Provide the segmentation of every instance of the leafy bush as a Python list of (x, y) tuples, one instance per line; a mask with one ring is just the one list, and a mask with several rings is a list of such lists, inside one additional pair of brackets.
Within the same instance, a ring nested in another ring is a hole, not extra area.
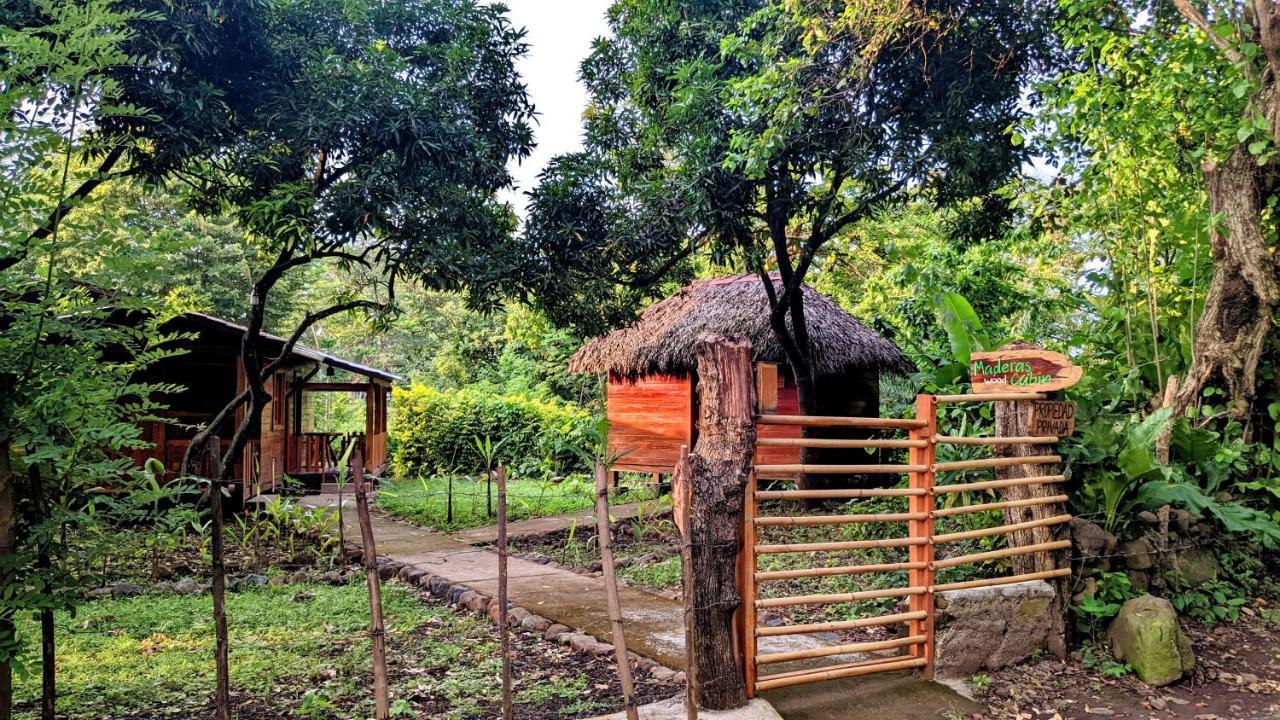
[(576, 449), (590, 445), (590, 437), (599, 421), (597, 417), (578, 407), (567, 403), (517, 394), (497, 394), (476, 386), (445, 392), (417, 384), (408, 390), (394, 389), (395, 420), (390, 430), (390, 471), (400, 477), (424, 476), (484, 467), (484, 461), (475, 438), (491, 437), (495, 447), (495, 461), (526, 476), (556, 474), (586, 470)]

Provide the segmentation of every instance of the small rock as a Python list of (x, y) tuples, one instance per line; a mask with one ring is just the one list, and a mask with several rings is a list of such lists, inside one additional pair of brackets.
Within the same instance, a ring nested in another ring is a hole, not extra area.
[(543, 639), (550, 641), (559, 641), (561, 636), (572, 631), (570, 628), (562, 624), (556, 623), (552, 623), (544, 632)]
[(289, 584), (300, 584), (305, 583), (309, 580), (309, 576), (307, 572), (303, 570), (299, 570), (290, 575), (289, 580)]
[(538, 633), (543, 633), (553, 624), (550, 620), (535, 614), (530, 614), (519, 623), (521, 628), (528, 631)]
[(311, 600), (316, 597), (316, 593), (309, 591), (302, 591), (295, 594), (292, 598), (293, 602), (303, 602)]
[(191, 578), (185, 578), (173, 584), (172, 590), (177, 594), (182, 595), (196, 595), (201, 593), (203, 589), (197, 581)]
[(656, 665), (650, 672), (650, 677), (657, 682), (671, 682), (678, 673), (674, 670), (661, 665)]
[(271, 586), (282, 586), (286, 584), (288, 579), (283, 575), (277, 574), (269, 577), (268, 584)]
[(321, 581), (330, 585), (339, 585), (343, 584), (343, 577), (341, 573), (335, 570), (331, 570), (322, 574)]
[(1159, 518), (1155, 513), (1148, 511), (1142, 511), (1137, 514), (1137, 519), (1145, 524), (1154, 525), (1159, 523)]
[(101, 599), (111, 597), (112, 593), (112, 588), (108, 587), (98, 588), (89, 590), (86, 594), (86, 597), (90, 599)]
[(447, 578), (437, 575), (432, 578), (429, 589), (430, 593), (437, 597), (444, 598), (451, 584)]
[(486, 612), (493, 601), (489, 596), (479, 593), (475, 593), (473, 597), (463, 600), (464, 606), (475, 612)]
[(528, 610), (517, 606), (508, 608), (508, 624), (513, 627), (519, 626), (523, 620), (527, 618), (530, 614)]
[(1124, 543), (1118, 547), (1118, 552), (1125, 557), (1126, 565), (1129, 569), (1138, 570), (1150, 569), (1153, 565), (1151, 554), (1153, 550), (1149, 542), (1144, 537)]
[(499, 603), (495, 601), (490, 603), (486, 610), (486, 612), (492, 622), (497, 624), (499, 620), (499, 614), (500, 608)]
[(1168, 704), (1162, 698), (1156, 697), (1152, 697), (1149, 701), (1151, 708), (1157, 710), (1163, 710), (1167, 708)]
[(143, 594), (143, 589), (138, 585), (131, 583), (119, 583), (112, 586), (109, 591), (110, 597), (118, 599), (137, 596)]

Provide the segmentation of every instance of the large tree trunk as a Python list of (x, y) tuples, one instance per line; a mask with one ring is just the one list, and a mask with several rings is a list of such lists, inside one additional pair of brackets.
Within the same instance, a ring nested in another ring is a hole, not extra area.
[(753, 368), (749, 341), (706, 335), (698, 343), (699, 436), (687, 464), (681, 464), (675, 480), (682, 497), (689, 497), (693, 588), (691, 601), (697, 634), (691, 638), (699, 679), (698, 706), (709, 711), (739, 708), (747, 702), (741, 647), (751, 639), (737, 637), (734, 618), (742, 603), (736, 578), (738, 554), (741, 548), (744, 493), (750, 474), (755, 440)]
[[(996, 435), (1003, 437), (1030, 436), (1031, 402), (1027, 401), (995, 402)], [(1066, 616), (1070, 594), (1067, 577), (1049, 580), (1056, 590), (1056, 606), (1048, 638), (1048, 650), (1060, 659), (1066, 656)], [(1011, 557), (1014, 575), (1053, 570), (1069, 566), (1065, 551), (1041, 551)], [(1068, 525), (1061, 524), (1012, 532), (1008, 537), (1009, 547), (1020, 547), (1068, 539)], [(1061, 502), (1023, 507), (1007, 508), (1002, 513), (1006, 525), (1048, 518), (1063, 514), (1067, 511)], [(1003, 499), (1011, 501), (1058, 496), (1061, 486), (1056, 483), (1003, 488)], [(1018, 465), (995, 469), (998, 479), (1010, 479), (1058, 474), (1062, 470), (1056, 465)], [(998, 457), (1021, 457), (1056, 453), (1056, 446), (1032, 445), (995, 446), (993, 454)]]
[(1221, 224), (1215, 224), (1210, 239), (1215, 266), (1197, 326), (1192, 364), (1172, 407), (1178, 415), (1198, 402), (1205, 387), (1219, 384), (1227, 391), (1229, 415), (1244, 420), (1250, 412), (1256, 393), (1257, 367), (1280, 302), (1280, 258), (1268, 251), (1261, 224), (1263, 206), (1270, 184), (1266, 176), (1274, 171), (1269, 166), (1259, 167), (1255, 158), (1243, 147), (1236, 147), (1220, 167), (1207, 163), (1204, 170), (1212, 215), (1221, 217)]

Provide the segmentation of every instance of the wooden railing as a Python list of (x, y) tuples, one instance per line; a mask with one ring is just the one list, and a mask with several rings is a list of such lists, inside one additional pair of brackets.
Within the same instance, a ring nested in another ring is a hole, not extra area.
[(336, 472), (338, 463), (348, 444), (354, 441), (363, 450), (365, 438), (363, 433), (337, 433), (307, 432), (294, 435), (289, 449), (288, 472), (292, 474), (307, 474)]
[[(1052, 472), (1032, 477), (938, 485), (938, 474), (1009, 467), (1058, 464), (1058, 455), (1040, 455), (937, 463), (938, 444), (984, 446), (1053, 445), (1057, 437), (968, 438), (939, 436), (937, 406), (944, 403), (1042, 399), (1041, 395), (1008, 393), (982, 395), (918, 396), (914, 419), (759, 415), (756, 423), (814, 427), (850, 427), (907, 432), (907, 439), (785, 439), (786, 446), (808, 448), (907, 449), (908, 463), (876, 465), (838, 464), (755, 465), (749, 480), (744, 507), (741, 623), (748, 694), (806, 683), (914, 668), (927, 678), (933, 677), (935, 593), (945, 591), (1068, 576), (1068, 568), (941, 584), (935, 583), (938, 570), (995, 559), (1066, 549), (1068, 540), (1011, 546), (1003, 549), (938, 559), (934, 550), (941, 545), (1069, 522), (1068, 514), (947, 534), (934, 534), (938, 518), (971, 513), (1065, 503), (1066, 495), (936, 508), (935, 499), (941, 495), (1064, 482), (1064, 476)], [(879, 598), (906, 598), (906, 612), (846, 621), (769, 626), (758, 624), (757, 609), (858, 602)], [(759, 584), (773, 581), (906, 571), (905, 586), (852, 592), (760, 598)], [(762, 544), (757, 540), (760, 529), (859, 523), (905, 523), (906, 536), (855, 541)], [(823, 553), (865, 549), (907, 547), (907, 561), (760, 571), (759, 556), (784, 553)], [(842, 644), (760, 654), (758, 646), (761, 637), (827, 632), (896, 624), (908, 626), (903, 637), (890, 640)], [(807, 475), (830, 474), (908, 476), (907, 487), (812, 490), (761, 490), (758, 485), (759, 474), (775, 477), (787, 473)], [(760, 501), (853, 500), (884, 497), (906, 499), (905, 512), (822, 515), (760, 515)], [(762, 666), (855, 653), (879, 653), (900, 649), (896, 655), (779, 673), (759, 674)], [(760, 439), (756, 448), (782, 444), (778, 439)]]

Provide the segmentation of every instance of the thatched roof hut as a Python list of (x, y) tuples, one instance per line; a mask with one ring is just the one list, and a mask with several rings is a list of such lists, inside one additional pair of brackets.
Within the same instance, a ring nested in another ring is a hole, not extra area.
[[(695, 281), (672, 296), (645, 309), (635, 324), (590, 341), (570, 359), (569, 370), (578, 373), (609, 373), (628, 378), (651, 374), (684, 374), (694, 371), (695, 349), (699, 336), (708, 333), (743, 336), (751, 342), (758, 362), (785, 364), (786, 358), (769, 323), (769, 302), (763, 285), (755, 274)], [(857, 370), (873, 369), (892, 374), (907, 374), (916, 368), (897, 346), (843, 311), (836, 303), (807, 285), (803, 287), (805, 315), (808, 321), (814, 366), (819, 376), (841, 375)]]
[[(614, 470), (666, 473), (675, 465), (681, 444), (692, 446), (696, 433), (696, 343), (703, 334), (735, 335), (751, 340), (757, 364), (757, 388), (762, 412), (799, 415), (797, 390), (782, 350), (769, 324), (769, 302), (763, 285), (755, 274), (695, 281), (671, 297), (647, 308), (634, 324), (588, 342), (570, 361), (570, 370), (579, 373), (608, 373), (607, 408), (611, 454), (623, 455)], [(818, 291), (805, 285), (803, 293), (813, 360), (819, 381), (820, 414), (874, 416), (879, 414), (879, 373), (902, 375), (913, 371), (915, 367), (896, 345), (864, 325)], [(769, 448), (774, 463), (793, 462), (794, 448)], [(798, 427), (762, 426), (762, 436), (799, 434)]]

